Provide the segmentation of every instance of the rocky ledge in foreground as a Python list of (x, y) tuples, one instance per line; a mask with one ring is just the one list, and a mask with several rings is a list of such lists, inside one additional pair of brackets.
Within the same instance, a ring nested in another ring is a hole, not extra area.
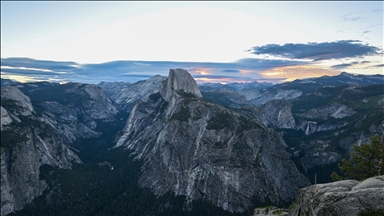
[(299, 191), (299, 196), (295, 207), (290, 211), (289, 215), (296, 216), (306, 215), (311, 216), (326, 216), (330, 215), (347, 216), (356, 216), (363, 212), (374, 211), (380, 211), (384, 212), (384, 175), (381, 176), (373, 177), (360, 182), (355, 180), (347, 180), (324, 184), (320, 184), (314, 185), (304, 188)]

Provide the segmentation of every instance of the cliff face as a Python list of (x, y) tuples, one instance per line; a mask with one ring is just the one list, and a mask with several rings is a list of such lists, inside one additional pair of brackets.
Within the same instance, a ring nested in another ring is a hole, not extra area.
[(66, 169), (70, 168), (73, 162), (81, 163), (80, 159), (64, 144), (60, 136), (53, 127), (45, 122), (44, 119), (37, 117), (32, 105), (30, 98), (25, 95), (18, 89), (14, 87), (3, 87), (1, 90), (1, 215), (5, 215), (14, 211), (21, 210), (25, 204), (29, 203), (43, 192), (48, 185), (38, 177), (40, 173), (39, 169), (41, 165), (46, 164)]
[(170, 71), (169, 78), (162, 83), (159, 93), (150, 95), (147, 102), (138, 102), (132, 111), (123, 134), (117, 143), (116, 147), (122, 146), (132, 150), (137, 159), (143, 160), (142, 174), (139, 181), (140, 186), (150, 188), (155, 194), (160, 196), (170, 191), (178, 195), (185, 195), (187, 209), (192, 200), (204, 199), (226, 210), (233, 212), (242, 212), (252, 206), (251, 199), (255, 198), (259, 204), (270, 202), (277, 204), (281, 204), (291, 201), (297, 194), (298, 189), (309, 184), (308, 180), (299, 173), (294, 164), (289, 158), (278, 135), (257, 122), (237, 113), (203, 100), (200, 92), (195, 82), (187, 71), (178, 69)]
[(319, 184), (304, 188), (300, 190), (298, 199), (296, 202), (296, 206), (291, 210), (289, 215), (294, 216), (308, 215), (311, 216), (328, 216), (326, 215), (356, 216), (365, 211), (371, 210), (376, 211), (380, 210), (384, 212), (384, 176), (379, 176), (364, 180), (363, 182), (352, 180), (347, 180), (324, 184)]
[(292, 116), (291, 107), (290, 103), (285, 100), (280, 99), (276, 100), (272, 100), (260, 107), (248, 106), (241, 108), (239, 112), (264, 124), (265, 126), (275, 128), (296, 129), (296, 125), (294, 117)]
[[(383, 91), (384, 85), (347, 85), (343, 86), (324, 86), (317, 89), (292, 101), (292, 112), (297, 124), (297, 132), (286, 131), (284, 138), (288, 145), (292, 146), (292, 152), (305, 171), (317, 167), (327, 165), (331, 165), (337, 168), (337, 163), (343, 158), (348, 157), (348, 153), (352, 150), (352, 144), (368, 143), (370, 137), (376, 135), (382, 136), (384, 129), (384, 111), (382, 101), (384, 97)], [(331, 181), (330, 173), (325, 175)], [(296, 138), (297, 134), (301, 134)]]
[(102, 134), (97, 129), (99, 122), (113, 122), (118, 111), (112, 104), (112, 101), (108, 98), (102, 88), (96, 85), (88, 84), (69, 83), (64, 85), (42, 84), (35, 85), (27, 84), (21, 89), (35, 101), (34, 106), (39, 112), (39, 116), (40, 116), (60, 133), (65, 143), (72, 143), (79, 138), (89, 138), (98, 137)]
[(190, 93), (194, 95), (195, 97), (202, 98), (202, 96), (196, 82), (188, 72), (182, 69), (170, 69), (169, 75), (166, 81), (162, 82), (160, 89), (160, 93), (163, 98), (167, 101), (169, 101), (173, 97), (177, 97), (177, 91), (183, 91), (186, 93)]
[(162, 82), (165, 78), (159, 75), (155, 75), (149, 79), (137, 82), (132, 84), (132, 83), (107, 82), (102, 82), (98, 85), (105, 90), (106, 93), (116, 105), (117, 107), (125, 112), (130, 112), (133, 108), (136, 102), (140, 100), (146, 101), (149, 95), (158, 92)]

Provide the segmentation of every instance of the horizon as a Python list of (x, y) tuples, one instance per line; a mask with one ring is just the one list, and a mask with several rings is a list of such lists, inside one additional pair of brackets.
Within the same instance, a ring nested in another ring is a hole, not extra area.
[(198, 83), (209, 82), (223, 83), (236, 82), (264, 82), (279, 83), (301, 79), (337, 75), (344, 71), (349, 73), (366, 75), (383, 74), (383, 2), (356, 1), (352, 2), (8, 2), (1, 1), (1, 77), (23, 82), (32, 81), (79, 82), (97, 83), (101, 81), (117, 81), (134, 82), (145, 79), (157, 74), (166, 76), (170, 67), (187, 69)]
[[(224, 85), (236, 83), (242, 84), (249, 83), (262, 83), (274, 85), (293, 82), (295, 81), (299, 81), (303, 80), (320, 78), (325, 77), (332, 77), (341, 76), (342, 74), (346, 74), (354, 76), (361, 76), (359, 75), (368, 76), (383, 76), (384, 78), (384, 74), (370, 74), (366, 75), (362, 74), (357, 74), (351, 73), (344, 71), (343, 71), (338, 74), (334, 75), (325, 75), (314, 77), (308, 77), (304, 78), (285, 81), (277, 82), (259, 81), (255, 80), (247, 81), (241, 81), (223, 82), (217, 81), (219, 82), (208, 82), (197, 80), (192, 74), (192, 78), (196, 81), (198, 85), (202, 85), (211, 83), (214, 84), (220, 84)], [(96, 83), (94, 82), (68, 81), (48, 80), (37, 80), (33, 79), (27, 80), (22, 80), (20, 81), (15, 79), (5, 78), (1, 77), (1, 79), (6, 80), (10, 80), (13, 82), (17, 82), (25, 84), (30, 83), (46, 82), (63, 84), (72, 83), (90, 84), (94, 84), (98, 85), (102, 83), (108, 83), (112, 82), (123, 83), (129, 83), (133, 84), (138, 82), (147, 80), (152, 78), (156, 76), (160, 76), (164, 78), (166, 78), (169, 76), (159, 75), (161, 74), (156, 74), (154, 75), (144, 79), (140, 79), (133, 81), (104, 81), (102, 80)], [(180, 69), (178, 68), (169, 68), (169, 70), (174, 69)], [(108, 63), (110, 62), (105, 62)]]

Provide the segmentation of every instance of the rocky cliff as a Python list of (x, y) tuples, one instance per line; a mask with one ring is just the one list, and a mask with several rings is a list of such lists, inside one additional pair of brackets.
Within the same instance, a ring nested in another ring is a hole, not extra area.
[(65, 143), (72, 143), (79, 138), (87, 138), (98, 137), (102, 134), (97, 128), (99, 123), (116, 121), (115, 117), (119, 111), (112, 105), (112, 101), (107, 96), (103, 89), (97, 85), (89, 84), (70, 83), (61, 85), (60, 84), (44, 83), (37, 83), (35, 84), (26, 84), (21, 86), (20, 89), (34, 101), (34, 105), (37, 110), (37, 114), (40, 116), (60, 133)]
[(159, 93), (150, 95), (147, 102), (139, 101), (135, 106), (128, 120), (122, 137), (118, 141), (115, 147), (123, 147), (132, 150), (137, 159), (144, 161), (142, 172), (139, 182), (140, 186), (150, 188), (156, 195), (161, 196), (169, 192), (186, 196), (185, 207), (189, 208), (192, 200), (202, 199), (231, 212), (243, 212), (254, 204), (259, 205), (270, 203), (282, 205), (296, 197), (298, 189), (309, 184), (308, 180), (300, 174), (284, 149), (283, 142), (276, 133), (268, 129), (260, 123), (235, 112), (203, 100), (200, 92), (195, 82), (188, 72), (180, 69), (171, 70), (168, 77), (161, 85)]
[(64, 144), (62, 139), (55, 129), (43, 119), (38, 117), (32, 105), (29, 97), (25, 95), (18, 89), (14, 87), (9, 86), (1, 88), (1, 215), (5, 215), (11, 212), (21, 210), (25, 204), (30, 203), (33, 199), (42, 194), (47, 185), (39, 176), (40, 173), (39, 168), (44, 164), (67, 169), (71, 168), (72, 162), (81, 163), (80, 159)]
[(157, 75), (145, 80), (134, 83), (110, 82), (102, 82), (98, 85), (104, 89), (106, 93), (116, 105), (120, 109), (124, 112), (130, 112), (133, 108), (136, 102), (140, 100), (146, 101), (149, 95), (157, 92), (162, 82), (165, 78), (159, 75)]
[(343, 157), (347, 157), (352, 148), (352, 144), (368, 143), (370, 137), (376, 135), (380, 135), (384, 133), (384, 111), (382, 101), (384, 97), (384, 85), (346, 85), (342, 86), (324, 86), (317, 89), (291, 101), (292, 105), (292, 114), (295, 119), (297, 127), (297, 131), (284, 130), (284, 138), (290, 148), (288, 150), (297, 160), (297, 164), (301, 164), (304, 170), (309, 170), (316, 167), (321, 167), (322, 170), (315, 170), (308, 174), (314, 177), (315, 172), (322, 172), (323, 180), (321, 182), (330, 181), (330, 175), (332, 167), (325, 168), (324, 165), (333, 165), (337, 169), (337, 164)]
[(296, 125), (295, 120), (292, 114), (291, 108), (291, 104), (285, 100), (280, 99), (278, 100), (272, 100), (260, 107), (250, 106), (243, 107), (239, 112), (264, 124), (265, 126), (275, 128), (296, 129)]
[(160, 93), (163, 98), (167, 101), (170, 101), (172, 97), (177, 98), (179, 95), (179, 91), (183, 91), (185, 93), (189, 93), (196, 97), (201, 98), (202, 98), (202, 96), (196, 82), (188, 72), (182, 69), (170, 69), (169, 75), (166, 81), (162, 82), (160, 89)]
[(384, 176), (379, 176), (377, 177), (370, 178), (361, 182), (354, 180), (347, 180), (324, 184), (319, 184), (304, 188), (300, 190), (299, 195), (294, 208), (290, 211), (289, 215), (294, 216), (326, 216), (330, 215), (349, 216), (356, 216), (363, 212), (376, 211), (380, 211), (384, 214)]

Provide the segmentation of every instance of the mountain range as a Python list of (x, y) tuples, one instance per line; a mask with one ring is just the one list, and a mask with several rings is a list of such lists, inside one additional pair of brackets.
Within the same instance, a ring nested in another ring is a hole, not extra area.
[(299, 190), (315, 182), (320, 183), (331, 182), (330, 173), (337, 169), (337, 163), (350, 152), (354, 143), (368, 142), (370, 136), (384, 134), (384, 75), (353, 75), (344, 72), (337, 76), (326, 76), (273, 85), (269, 83), (235, 83), (225, 84), (213, 83), (198, 85), (187, 71), (180, 69), (171, 69), (167, 78), (157, 75), (145, 80), (134, 83), (114, 82), (102, 82), (98, 84), (70, 83), (63, 84), (46, 82), (22, 83), (1, 79), (1, 215), (23, 215), (29, 213), (38, 215), (97, 214), (173, 215), (178, 214), (243, 215), (252, 214), (254, 208), (270, 205), (286, 207), (298, 196)]

